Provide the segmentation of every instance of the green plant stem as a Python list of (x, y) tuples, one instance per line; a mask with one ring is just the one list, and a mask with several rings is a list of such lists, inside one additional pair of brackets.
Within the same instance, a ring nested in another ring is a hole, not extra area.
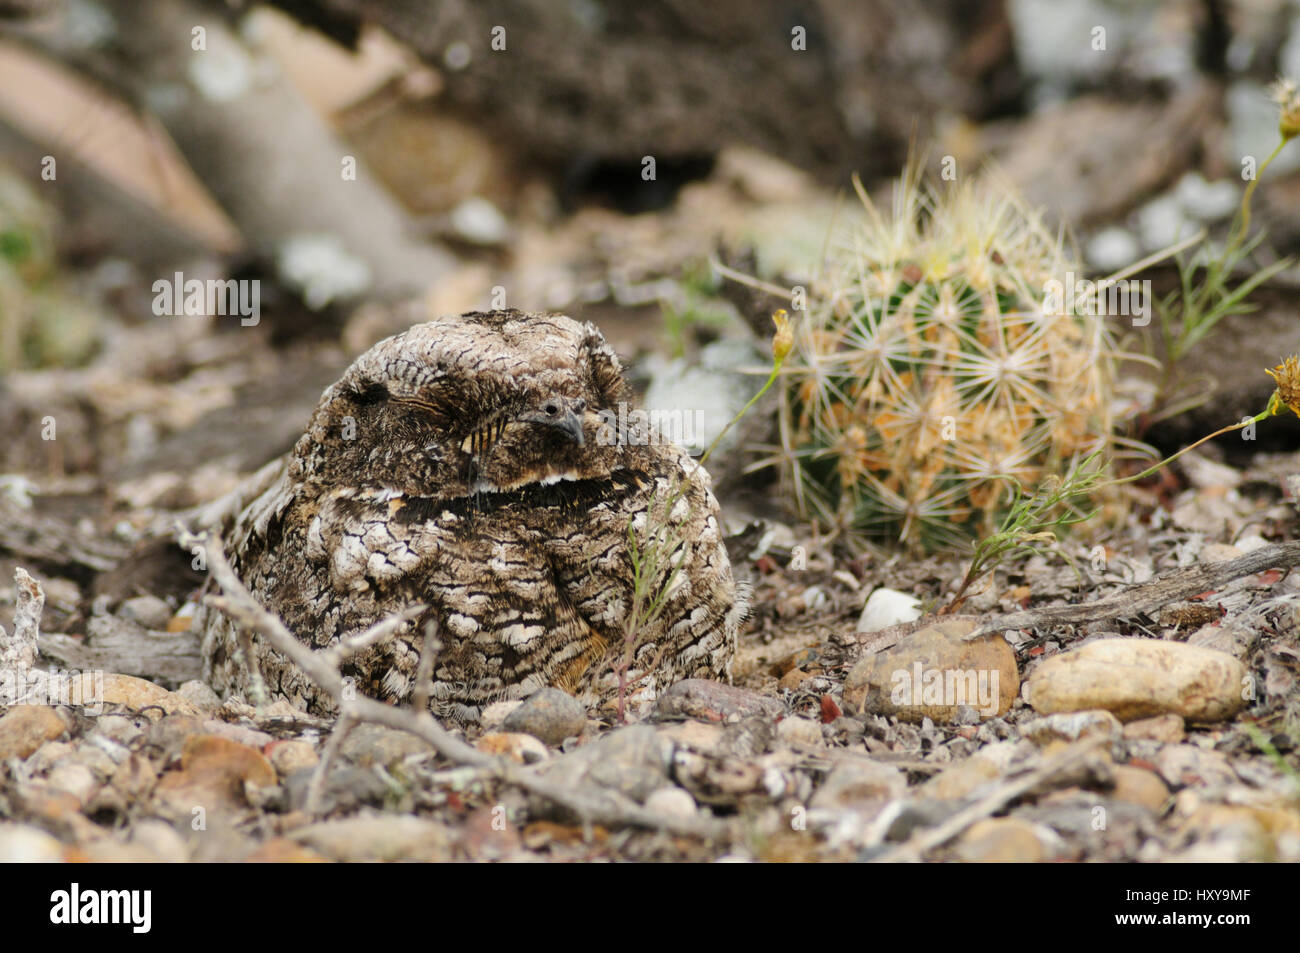
[(1274, 414), (1274, 401), (1270, 400), (1269, 407), (1258, 415), (1235, 424), (1226, 426), (1201, 438), (1192, 444), (1141, 472), (1127, 477), (1113, 479), (1102, 483), (1092, 488), (1092, 492), (1110, 487), (1135, 482), (1153, 474), (1182, 456), (1210, 440), (1227, 433), (1242, 429), (1250, 423), (1261, 422)]
[(701, 457), (699, 463), (704, 464), (723, 438), (736, 423), (745, 416), (754, 405), (771, 387), (778, 377), (785, 359), (774, 361), (773, 369), (763, 386), (731, 420), (714, 439)]
[(1254, 191), (1269, 165), (1285, 146), (1289, 140), (1284, 137), (1258, 169), (1255, 177), (1251, 179), (1245, 190), (1242, 198), (1238, 228), (1234, 229), (1229, 242), (1228, 253), (1232, 252), (1241, 244), (1249, 230), (1251, 215), (1251, 201)]

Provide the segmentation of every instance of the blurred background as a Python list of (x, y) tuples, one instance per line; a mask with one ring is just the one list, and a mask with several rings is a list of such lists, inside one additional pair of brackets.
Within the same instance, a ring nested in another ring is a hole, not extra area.
[[(5, 494), (64, 520), (91, 521), (129, 543), (168, 511), (209, 501), (294, 442), (324, 386), (372, 342), (433, 314), (496, 307), (562, 311), (597, 323), (626, 360), (637, 388), (706, 404), (721, 423), (757, 386), (746, 373), (765, 366), (773, 295), (721, 277), (715, 263), (786, 289), (813, 272), (835, 222), (861, 213), (849, 176), (883, 197), (911, 153), (964, 175), (994, 161), (1069, 239), (1090, 275), (1106, 275), (1199, 230), (1221, 235), (1241, 199), (1243, 160), (1261, 161), (1277, 141), (1277, 111), (1266, 88), (1280, 73), (1300, 77), (1300, 3), (1283, 0), (756, 0), (608, 2), (597, 0), (279, 0), (0, 0), (0, 432)], [(1216, 400), (1140, 434), (1168, 447), (1261, 408), (1273, 386), (1260, 370), (1300, 347), (1294, 268), (1256, 291), (1257, 312), (1230, 320), (1188, 362), (1188, 378), (1216, 388)], [(1279, 156), (1256, 197), (1263, 263), (1300, 251), (1300, 148)], [(259, 281), (257, 323), (232, 315), (159, 313), (155, 282), (185, 278)], [(1158, 290), (1177, 280), (1169, 264), (1148, 271)], [(1278, 425), (1259, 437), (1293, 443), (1297, 432)]]

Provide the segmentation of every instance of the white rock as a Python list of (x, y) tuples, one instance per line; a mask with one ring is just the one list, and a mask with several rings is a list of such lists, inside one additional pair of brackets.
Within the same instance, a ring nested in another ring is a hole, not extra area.
[(182, 838), (170, 824), (158, 819), (145, 819), (136, 824), (131, 834), (131, 842), (142, 846), (164, 861), (172, 863), (181, 863), (189, 860), (189, 852)]
[(283, 281), (301, 289), (308, 307), (319, 309), (335, 300), (357, 296), (369, 288), (371, 281), (371, 272), (368, 264), (345, 247), (339, 237), (329, 234), (300, 233), (291, 236), (282, 243), (277, 256), (278, 270)]
[(882, 587), (875, 590), (867, 600), (857, 624), (857, 633), (875, 632), (895, 624), (912, 621), (921, 618), (920, 601), (912, 596), (897, 590)]
[(1086, 245), (1086, 256), (1091, 264), (1102, 271), (1111, 272), (1118, 271), (1137, 260), (1141, 250), (1138, 242), (1130, 230), (1120, 226), (1112, 226), (1099, 231)]
[(1241, 537), (1235, 541), (1234, 546), (1242, 553), (1248, 553), (1269, 545), (1270, 545), (1262, 536), (1252, 533)]
[[(654, 375), (645, 395), (644, 405), (652, 425), (661, 437), (697, 453), (711, 445), (757, 391), (760, 384), (746, 369), (763, 366), (765, 359), (749, 342), (724, 338), (702, 348), (697, 363), (676, 359)], [(723, 456), (742, 443), (741, 427), (731, 429), (715, 451), (716, 456)]]
[(496, 245), (505, 241), (509, 233), (509, 225), (502, 213), (489, 201), (481, 197), (471, 196), (458, 204), (450, 213), (450, 223), (457, 234), (462, 238), (475, 244), (484, 245)]
[(1226, 217), (1237, 209), (1241, 199), (1241, 184), (1228, 179), (1208, 182), (1197, 172), (1193, 171), (1186, 174), (1178, 183), (1177, 194), (1185, 210), (1191, 215), (1204, 222), (1213, 222)]
[(661, 788), (651, 793), (645, 802), (646, 809), (669, 817), (684, 818), (694, 817), (696, 813), (696, 806), (694, 800), (685, 790), (675, 786)]
[(3, 822), (0, 826), (0, 863), (41, 863), (60, 862), (64, 861), (63, 848), (59, 841), (43, 831), (33, 827)]
[(1173, 195), (1163, 195), (1151, 201), (1141, 208), (1137, 214), (1139, 231), (1145, 248), (1151, 250), (1163, 248), (1183, 238), (1187, 238), (1196, 232), (1196, 226), (1189, 222), (1177, 197)]

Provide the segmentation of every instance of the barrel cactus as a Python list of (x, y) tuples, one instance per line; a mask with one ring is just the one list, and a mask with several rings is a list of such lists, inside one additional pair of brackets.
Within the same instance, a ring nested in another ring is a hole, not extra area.
[(1071, 291), (1082, 274), (1064, 245), (1004, 182), (992, 179), (929, 189), (912, 170), (896, 184), (892, 211), (882, 213), (858, 186), (867, 213), (829, 253), (821, 277), (807, 288), (807, 308), (796, 323), (796, 343), (785, 373), (781, 412), (782, 453), (800, 509), (852, 538), (898, 541), (925, 550), (953, 547), (995, 528), (1011, 499), (1011, 479), (1028, 488), (1069, 466), (1071, 460), (1105, 447), (1111, 431), (1111, 340), (1093, 299), (1076, 301)]

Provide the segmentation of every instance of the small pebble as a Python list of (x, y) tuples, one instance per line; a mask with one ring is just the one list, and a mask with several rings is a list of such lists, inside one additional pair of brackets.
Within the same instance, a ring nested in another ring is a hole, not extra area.
[(548, 687), (534, 693), (506, 717), (502, 726), (506, 731), (527, 733), (550, 745), (559, 745), (565, 738), (581, 734), (586, 724), (586, 711), (576, 699), (561, 690)]
[(645, 802), (645, 807), (649, 810), (665, 816), (685, 819), (696, 816), (696, 806), (692, 797), (683, 789), (676, 786), (661, 788), (651, 793)]
[(12, 707), (0, 720), (0, 762), (14, 757), (24, 759), (39, 749), (46, 741), (58, 738), (67, 730), (67, 726), (54, 708), (44, 705), (19, 704)]
[(145, 595), (123, 601), (117, 613), (123, 619), (137, 623), (147, 629), (158, 631), (165, 629), (173, 613), (165, 601), (155, 596)]
[(812, 747), (824, 747), (824, 738), (821, 725), (808, 719), (800, 717), (788, 717), (780, 722), (777, 727), (777, 736), (788, 743)]

